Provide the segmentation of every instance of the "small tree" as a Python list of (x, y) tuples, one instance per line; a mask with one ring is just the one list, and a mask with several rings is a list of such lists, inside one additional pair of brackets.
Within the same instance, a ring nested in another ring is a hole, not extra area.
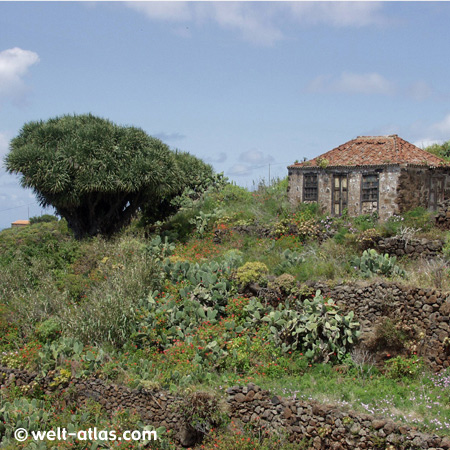
[(31, 122), (24, 125), (18, 136), (11, 141), (10, 150), (5, 159), (8, 172), (22, 174), (21, 186), (33, 188), (42, 207), (52, 205), (60, 216), (64, 217), (77, 238), (100, 234), (108, 237), (129, 223), (133, 215), (141, 205), (163, 197), (177, 188), (177, 168), (174, 156), (167, 146), (158, 139), (148, 136), (143, 130), (133, 127), (118, 126), (107, 120), (88, 114), (84, 115), (68, 115), (51, 119), (47, 121)]

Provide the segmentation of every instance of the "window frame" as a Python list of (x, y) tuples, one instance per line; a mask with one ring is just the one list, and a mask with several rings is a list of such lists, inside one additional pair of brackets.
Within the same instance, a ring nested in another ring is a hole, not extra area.
[[(302, 202), (318, 202), (318, 187), (319, 181), (317, 173), (305, 173), (303, 176), (303, 189)], [(315, 180), (311, 182), (310, 178), (314, 178)], [(310, 195), (312, 191), (313, 195)]]
[[(379, 202), (379, 173), (368, 173), (362, 175), (361, 182), (361, 203)], [(364, 180), (371, 178), (373, 180), (369, 181)]]

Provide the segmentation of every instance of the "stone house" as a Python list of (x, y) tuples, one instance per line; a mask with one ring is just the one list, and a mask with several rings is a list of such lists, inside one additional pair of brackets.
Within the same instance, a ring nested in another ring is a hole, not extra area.
[(387, 136), (360, 136), (311, 160), (288, 166), (288, 196), (291, 203), (306, 202), (318, 202), (326, 213), (339, 217), (346, 209), (350, 216), (377, 212), (381, 220), (385, 220), (391, 216), (418, 206), (436, 211), (438, 202), (450, 198), (450, 165), (440, 158), (415, 146), (396, 135)]

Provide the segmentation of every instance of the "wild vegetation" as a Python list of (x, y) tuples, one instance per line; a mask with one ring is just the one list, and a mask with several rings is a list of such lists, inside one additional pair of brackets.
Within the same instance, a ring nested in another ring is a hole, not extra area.
[[(311, 291), (305, 282), (313, 280), (329, 282), (380, 279), (450, 290), (448, 261), (450, 245), (446, 232), (434, 228), (431, 214), (419, 208), (379, 224), (375, 215), (354, 218), (325, 216), (314, 203), (291, 208), (286, 198), (286, 179), (250, 192), (219, 177), (212, 177), (199, 189), (187, 188), (172, 199), (173, 215), (148, 219), (150, 212), (135, 218), (129, 227), (109, 239), (97, 236), (76, 240), (65, 219), (36, 218), (28, 228), (3, 230), (0, 234), (0, 339), (1, 365), (38, 372), (42, 377), (54, 370), (62, 382), (73, 377), (96, 376), (104, 380), (137, 388), (164, 387), (183, 396), (205, 391), (224, 393), (228, 386), (251, 381), (278, 394), (314, 399), (369, 413), (378, 413), (419, 427), (425, 431), (445, 434), (450, 426), (450, 372), (430, 373), (421, 357), (407, 350), (377, 365), (371, 355), (358, 347), (359, 325), (352, 312), (344, 312), (320, 291)], [(146, 425), (131, 411), (120, 411), (110, 418), (95, 401), (79, 406), (68, 393), (58, 390), (51, 396), (42, 394), (38, 386), (26, 389), (12, 384), (0, 392), (0, 432), (3, 448), (27, 448), (11, 439), (12, 426), (19, 421), (29, 427), (55, 428), (69, 423), (76, 428), (86, 424), (123, 429), (141, 429)], [(407, 230), (415, 235), (446, 239), (438, 280), (435, 266), (402, 258), (395, 259), (366, 250), (375, 236), (396, 236)], [(291, 449), (284, 436), (265, 437), (252, 430), (235, 427), (218, 417), (213, 431), (206, 429), (200, 449)], [(392, 323), (384, 323), (377, 341), (409, 338)], [(158, 444), (162, 448), (175, 448), (168, 433)], [(67, 443), (60, 442), (58, 448), (86, 448)], [(115, 448), (138, 448), (137, 444), (123, 443)], [(194, 417), (197, 413), (187, 407), (185, 413)]]

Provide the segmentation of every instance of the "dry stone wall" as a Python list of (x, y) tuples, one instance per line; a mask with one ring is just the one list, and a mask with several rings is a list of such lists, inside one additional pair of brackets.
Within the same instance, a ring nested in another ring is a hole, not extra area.
[(72, 378), (71, 383), (61, 384), (54, 383), (55, 374), (51, 371), (45, 378), (39, 378), (36, 373), (31, 373), (24, 370), (13, 369), (0, 366), (0, 384), (2, 388), (12, 384), (19, 386), (31, 385), (35, 381), (39, 384), (45, 394), (48, 395), (57, 390), (68, 389), (75, 395), (77, 402), (81, 403), (87, 399), (91, 399), (101, 404), (109, 413), (121, 408), (134, 410), (147, 422), (156, 427), (162, 426), (169, 430), (173, 430), (177, 441), (182, 441), (186, 430), (179, 415), (179, 406), (182, 399), (162, 390), (136, 390), (120, 385), (108, 384), (104, 381), (99, 379), (82, 379)]
[[(341, 411), (331, 406), (294, 398), (285, 398), (274, 395), (253, 384), (232, 387), (227, 390), (228, 416), (263, 432), (282, 432), (287, 434), (292, 442), (304, 442), (311, 450), (331, 449), (336, 450), (389, 449), (404, 450), (409, 449), (450, 450), (450, 438), (422, 433), (415, 428), (384, 419), (350, 411)], [(146, 423), (156, 427), (163, 426), (174, 432), (174, 440), (182, 447), (189, 447), (195, 445), (195, 437), (187, 431), (179, 412), (179, 406), (183, 400), (163, 390), (132, 390), (122, 386), (109, 384), (97, 379), (72, 379), (71, 390), (80, 403), (89, 398), (99, 402), (109, 413), (122, 407), (136, 411)], [(0, 385), (4, 387), (13, 384), (18, 386), (29, 385), (38, 378), (35, 374), (22, 370), (0, 367)], [(55, 377), (51, 374), (37, 381), (47, 394), (54, 390), (69, 386), (52, 386)]]
[(285, 431), (292, 442), (307, 443), (309, 448), (318, 450), (325, 449), (341, 450), (380, 449), (450, 449), (450, 438), (421, 433), (412, 427), (368, 415), (350, 411), (346, 412), (341, 411), (332, 406), (324, 405), (293, 398), (285, 398), (271, 394), (257, 386), (250, 384), (244, 387), (236, 386), (228, 389), (228, 402), (230, 406), (232, 418), (241, 420), (245, 424), (251, 424), (255, 427), (272, 432)]
[(417, 334), (423, 333), (418, 350), (429, 363), (434, 370), (440, 370), (450, 366), (450, 293), (437, 290), (403, 286), (395, 283), (377, 282), (369, 284), (360, 282), (353, 284), (339, 284), (335, 286), (330, 286), (324, 283), (308, 283), (309, 287), (315, 290), (319, 289), (334, 300), (346, 311), (354, 311), (355, 315), (361, 324), (363, 333), (368, 333), (381, 318), (386, 317), (399, 320), (407, 326), (417, 330)]
[(392, 256), (402, 257), (405, 256), (416, 259), (421, 258), (430, 259), (442, 255), (442, 251), (444, 243), (442, 240), (414, 239), (410, 240), (400, 239), (396, 237), (392, 237), (390, 238), (382, 238), (377, 241), (374, 247), (380, 253), (384, 254), (386, 253)]
[(450, 230), (450, 200), (446, 200), (444, 201), (439, 203), (438, 206), (438, 210), (437, 214), (435, 218), (435, 222), (437, 227), (445, 230)]

